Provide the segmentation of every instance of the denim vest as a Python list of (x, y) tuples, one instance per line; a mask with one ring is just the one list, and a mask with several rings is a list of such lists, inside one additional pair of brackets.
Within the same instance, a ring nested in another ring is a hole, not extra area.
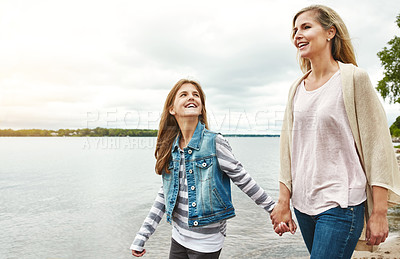
[[(188, 146), (184, 148), (185, 166), (188, 188), (188, 227), (203, 226), (236, 216), (231, 198), (230, 178), (224, 173), (220, 169), (216, 155), (216, 148), (215, 139), (217, 134), (206, 129), (203, 123), (199, 122)], [(180, 153), (178, 149), (179, 141), (179, 135), (172, 146), (172, 159), (169, 164), (170, 173), (163, 172), (163, 186), (165, 201), (165, 213), (167, 218), (167, 222), (171, 223), (172, 214), (177, 200), (179, 189), (179, 181)]]

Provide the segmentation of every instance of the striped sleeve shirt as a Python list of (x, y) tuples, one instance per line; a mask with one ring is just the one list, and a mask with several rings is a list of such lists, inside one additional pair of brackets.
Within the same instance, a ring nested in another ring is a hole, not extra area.
[[(188, 227), (188, 193), (187, 180), (185, 171), (184, 155), (182, 151), (179, 171), (180, 183), (177, 203), (174, 209), (172, 217), (173, 227), (173, 234), (183, 236), (185, 240), (191, 240), (191, 242), (200, 242), (203, 247), (206, 243), (204, 240), (210, 239), (213, 246), (218, 246), (215, 242), (215, 238), (216, 234), (221, 234), (225, 236), (226, 232), (226, 220), (201, 227)], [(219, 165), (221, 170), (228, 175), (234, 184), (236, 185), (254, 201), (258, 205), (270, 213), (275, 205), (275, 203), (272, 199), (255, 181), (245, 170), (241, 163), (234, 157), (231, 147), (225, 138), (221, 135), (217, 135), (216, 140), (216, 153)], [(165, 204), (163, 188), (161, 187), (154, 202), (154, 204), (136, 236), (131, 246), (131, 250), (142, 251), (145, 243), (154, 232), (162, 217), (165, 211)], [(222, 248), (223, 238), (220, 245)]]

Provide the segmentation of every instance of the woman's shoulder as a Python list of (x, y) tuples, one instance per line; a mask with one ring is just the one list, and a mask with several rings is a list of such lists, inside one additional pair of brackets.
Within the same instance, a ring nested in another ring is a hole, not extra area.
[(362, 68), (356, 67), (355, 66), (354, 73), (354, 78), (357, 79), (369, 79), (369, 76), (366, 70)]
[(308, 75), (311, 71), (309, 71), (305, 73), (297, 78), (292, 84), (289, 89), (288, 96), (288, 100), (287, 105), (289, 105), (294, 96), (297, 89), (300, 84)]
[(300, 76), (297, 78), (296, 79), (292, 84), (290, 88), (290, 91), (288, 92), (294, 91), (300, 84), (311, 72), (311, 70), (308, 71), (304, 73)]
[(291, 88), (294, 88), (298, 86), (301, 82), (302, 81), (306, 78), (311, 71), (312, 70), (308, 71), (300, 76), (297, 77), (295, 81), (294, 80), (291, 86)]
[(351, 71), (353, 72), (353, 76), (355, 79), (364, 78), (369, 78), (368, 74), (366, 70), (355, 65), (351, 63), (343, 63), (339, 62), (341, 70), (343, 71), (344, 69), (347, 73), (347, 71)]
[(342, 77), (343, 89), (347, 92), (353, 93), (355, 98), (361, 98), (365, 100), (368, 96), (372, 97), (376, 96), (374, 88), (372, 84), (369, 76), (366, 70), (352, 64), (345, 64), (341, 63), (340, 66)]

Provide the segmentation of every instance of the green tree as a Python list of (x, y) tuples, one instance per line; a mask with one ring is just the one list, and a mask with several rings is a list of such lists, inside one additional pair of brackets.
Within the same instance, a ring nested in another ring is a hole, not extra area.
[[(388, 42), (389, 48), (385, 47), (382, 51), (378, 52), (377, 54), (381, 61), (381, 65), (385, 68), (384, 78), (378, 82), (378, 86), (376, 88), (381, 95), (384, 99), (389, 98), (390, 103), (400, 103), (400, 37), (396, 36)], [(400, 29), (400, 13), (397, 17), (396, 22)]]
[(389, 130), (390, 128), (390, 133), (392, 136), (393, 137), (400, 137), (400, 117), (399, 115), (390, 127)]

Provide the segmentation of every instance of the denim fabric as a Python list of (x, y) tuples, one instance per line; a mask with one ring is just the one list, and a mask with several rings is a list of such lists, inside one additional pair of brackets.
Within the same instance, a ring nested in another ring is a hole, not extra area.
[(311, 254), (310, 258), (351, 258), (354, 250), (362, 231), (364, 224), (364, 203), (356, 206), (350, 206), (347, 208), (336, 207), (314, 216), (310, 216), (294, 209), (296, 217), (300, 227), (303, 238), (308, 250)]
[[(216, 151), (215, 138), (217, 134), (206, 129), (203, 123), (199, 122), (188, 146), (184, 148), (185, 164), (185, 168), (188, 185), (188, 203), (189, 207), (188, 222), (189, 227), (203, 226), (236, 216), (231, 199), (231, 195), (230, 178), (224, 173), (220, 169), (216, 155)], [(179, 190), (179, 180), (180, 154), (178, 149), (179, 139), (179, 135), (172, 146), (172, 159), (169, 165), (170, 173), (162, 172), (165, 201), (165, 210), (167, 222), (171, 223), (172, 213), (176, 204)]]

